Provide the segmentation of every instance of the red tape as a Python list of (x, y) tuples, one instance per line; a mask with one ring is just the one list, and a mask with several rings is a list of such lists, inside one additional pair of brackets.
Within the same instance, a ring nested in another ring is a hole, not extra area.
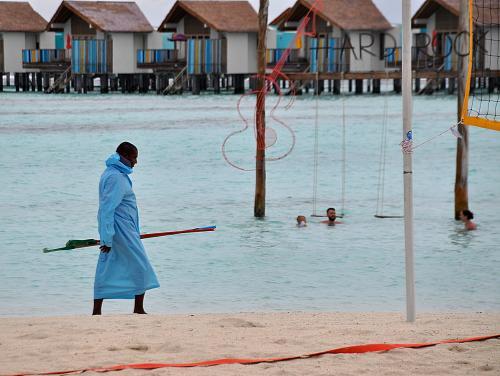
[(53, 375), (75, 374), (89, 371), (94, 372), (103, 372), (118, 371), (128, 369), (137, 369), (148, 370), (164, 368), (178, 368), (203, 367), (220, 365), (237, 364), (247, 365), (261, 363), (273, 363), (301, 359), (306, 359), (320, 356), (328, 354), (359, 354), (373, 352), (379, 352), (402, 348), (420, 348), (434, 346), (440, 344), (473, 342), (486, 340), (500, 338), (500, 334), (487, 336), (475, 337), (460, 339), (454, 339), (425, 343), (395, 344), (369, 344), (344, 347), (319, 352), (296, 356), (269, 358), (253, 358), (249, 359), (227, 358), (189, 363), (151, 363), (129, 364), (117, 365), (108, 367), (50, 372), (34, 373), (21, 373), (9, 376), (30, 376)]

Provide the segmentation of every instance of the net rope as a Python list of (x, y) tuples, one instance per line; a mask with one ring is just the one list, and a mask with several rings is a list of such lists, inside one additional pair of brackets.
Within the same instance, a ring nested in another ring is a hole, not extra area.
[(461, 117), (464, 125), (473, 125), (500, 131), (500, 0), (469, 0), (469, 27), (473, 33), (469, 38), (469, 45), (471, 42), (473, 47), (469, 49), (467, 85), (464, 100), (464, 112)]

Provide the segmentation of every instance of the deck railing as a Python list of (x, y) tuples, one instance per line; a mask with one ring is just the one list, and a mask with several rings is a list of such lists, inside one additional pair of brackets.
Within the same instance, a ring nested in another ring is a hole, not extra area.
[(349, 70), (348, 60), (347, 56), (349, 52), (343, 49), (338, 38), (311, 38), (310, 41), (309, 57), (310, 67), (310, 71), (314, 73), (318, 72), (321, 73), (346, 72)]
[(160, 65), (165, 64), (174, 63), (178, 61), (178, 51), (175, 49), (138, 49), (137, 52), (137, 62), (138, 66), (143, 65)]
[(72, 54), (71, 58), (72, 66), (72, 73), (81, 74), (87, 74), (91, 73), (96, 74), (112, 73), (112, 40), (94, 39), (86, 39), (74, 38), (72, 42)]
[(67, 50), (61, 49), (22, 49), (22, 63), (26, 65), (29, 64), (49, 64), (70, 63), (71, 58)]
[[(417, 47), (412, 47), (412, 69), (419, 71), (431, 71), (435, 70), (452, 71), (457, 69), (457, 62), (458, 60), (457, 55), (450, 50), (446, 53), (441, 55), (437, 54), (430, 54), (425, 47)], [(386, 68), (401, 68), (402, 56), (402, 47), (397, 47), (395, 48), (386, 48), (384, 53), (385, 65)]]
[[(276, 64), (281, 58), (286, 50), (287, 49), (267, 49), (266, 52), (266, 61), (267, 65), (272, 65), (270, 66), (276, 65)], [(287, 64), (294, 63), (298, 63), (299, 61), (299, 50), (297, 49), (292, 49), (285, 62)]]
[(218, 74), (225, 73), (226, 67), (226, 58), (227, 44), (225, 39), (187, 39), (187, 74)]

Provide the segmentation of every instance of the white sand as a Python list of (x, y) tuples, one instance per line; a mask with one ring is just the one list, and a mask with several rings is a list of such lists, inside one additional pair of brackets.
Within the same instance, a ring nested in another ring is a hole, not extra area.
[[(500, 334), (500, 313), (442, 314), (421, 314), (415, 324), (405, 323), (403, 315), (391, 313), (244, 313), (219, 315), (105, 315), (100, 317), (82, 316), (38, 318), (0, 318), (0, 374), (27, 372), (57, 371), (129, 363), (158, 362), (187, 362), (229, 357), (247, 358), (252, 357), (273, 357), (302, 354), (358, 344), (424, 342), (496, 334)], [(353, 355), (325, 355), (320, 357), (272, 364), (232, 365), (183, 369), (166, 368), (152, 371), (128, 370), (110, 373), (117, 375), (242, 375), (440, 375), (500, 375), (500, 339), (483, 342), (441, 345), (420, 349), (399, 349), (388, 352)]]

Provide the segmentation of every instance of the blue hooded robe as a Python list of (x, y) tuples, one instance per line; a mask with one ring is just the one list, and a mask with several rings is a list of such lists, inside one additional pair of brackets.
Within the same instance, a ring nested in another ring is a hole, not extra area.
[(132, 168), (121, 162), (119, 154), (114, 154), (106, 160), (106, 169), (101, 177), (99, 185), (99, 200), (98, 223), (101, 244), (112, 248), (108, 253), (100, 253), (96, 269), (94, 288), (94, 299), (132, 299), (137, 295), (141, 295), (147, 290), (159, 287), (158, 280), (145, 252), (140, 236), (138, 212), (135, 195), (132, 189), (132, 183), (128, 175), (132, 172)]

